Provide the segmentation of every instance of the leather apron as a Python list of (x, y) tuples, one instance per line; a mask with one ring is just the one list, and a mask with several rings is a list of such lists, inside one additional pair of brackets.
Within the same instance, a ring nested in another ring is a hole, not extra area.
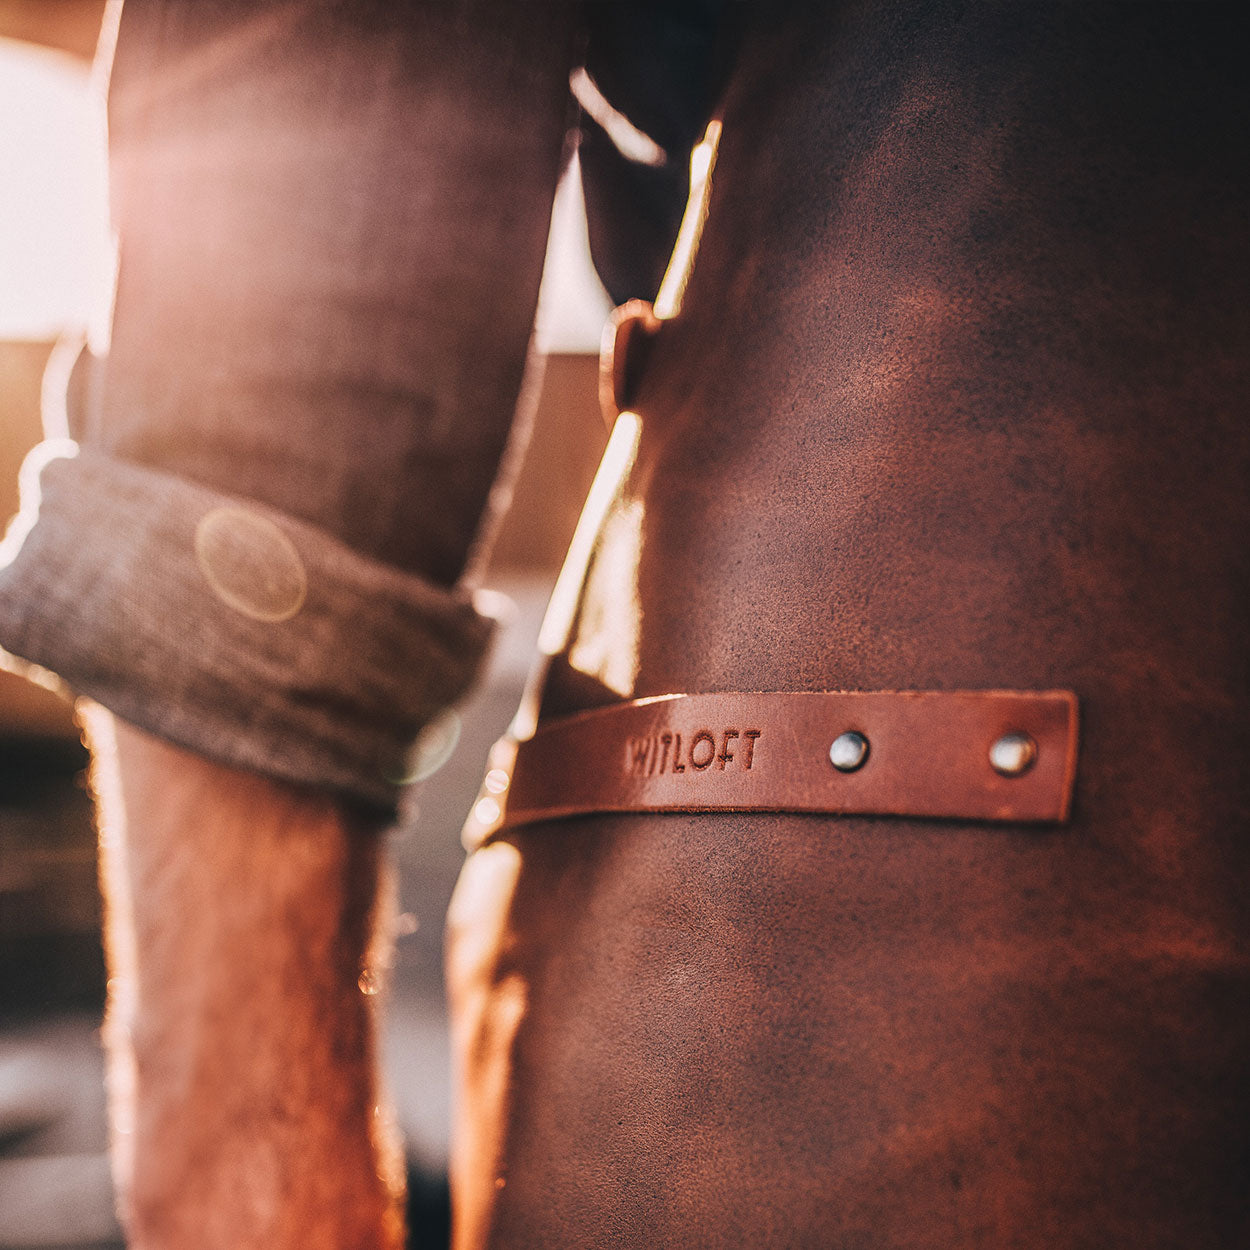
[[(631, 406), (639, 419), (597, 527), (569, 631), (548, 670), (540, 721), (672, 692), (1068, 689), (1080, 699), (1081, 739), (1071, 818), (1057, 825), (784, 812), (592, 814), (505, 829), (468, 858), (448, 929), (459, 1099), (453, 1174), (457, 1246), (1232, 1247), (1247, 1241), (1247, 667), (1250, 278), (1243, 43), (1215, 6), (1031, 6), (931, 4), (757, 12), (728, 92), (706, 226), (680, 312), (652, 337)], [(569, 771), (609, 765), (572, 747)]]

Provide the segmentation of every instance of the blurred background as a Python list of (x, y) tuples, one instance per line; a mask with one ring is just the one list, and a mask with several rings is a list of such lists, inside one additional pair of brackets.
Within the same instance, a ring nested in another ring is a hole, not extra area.
[[(83, 1250), (120, 1246), (108, 1170), (99, 1029), (105, 987), (93, 824), (82, 776), (87, 760), (68, 704), (49, 691), (0, 670), (0, 1248)], [(450, 1064), (441, 974), (443, 917), (461, 860), (459, 829), (477, 790), (487, 750), (512, 717), (530, 664), (543, 609), (606, 439), (596, 397), (597, 349), (609, 303), (590, 266), (575, 162), (557, 194), (539, 314), (538, 341), (548, 360), (531, 446), (486, 579), (512, 602), (484, 683), (447, 722), (456, 746), (441, 769), (414, 792), (392, 842), (400, 870), (401, 928), (386, 1023), (383, 1059), (409, 1146), (412, 1246), (445, 1246)], [(41, 434), (41, 392), (55, 405), (59, 363), (82, 339), (106, 334), (114, 259), (107, 215), (103, 82), (91, 70), (104, 6), (101, 0), (0, 0), (0, 523), (17, 510), (19, 465)]]

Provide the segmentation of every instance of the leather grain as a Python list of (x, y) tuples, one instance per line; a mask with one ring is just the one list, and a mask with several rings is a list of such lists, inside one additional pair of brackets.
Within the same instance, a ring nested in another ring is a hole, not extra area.
[(642, 426), (636, 455), (602, 524), (568, 644), (551, 660), (542, 719), (675, 691), (1068, 689), (1081, 699), (1081, 756), (1070, 823), (1050, 827), (799, 813), (619, 813), (509, 829), (470, 858), (453, 906), (449, 974), (458, 1036), (457, 1246), (1065, 1250), (1229, 1250), (1250, 1244), (1250, 805), (1247, 800), (1250, 477), (1250, 176), (1243, 18), (1220, 6), (904, 4), (743, 7), (753, 25), (731, 83), (703, 243), (679, 314), (655, 335), (632, 401)]

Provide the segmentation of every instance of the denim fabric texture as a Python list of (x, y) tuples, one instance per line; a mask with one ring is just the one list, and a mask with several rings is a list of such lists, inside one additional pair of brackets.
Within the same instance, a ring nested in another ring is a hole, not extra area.
[[(578, 60), (642, 100), (668, 148), (664, 169), (641, 168), (612, 155), (602, 133), (589, 142), (591, 234), (616, 298), (653, 294), (681, 212), (688, 159), (714, 97), (717, 5), (637, 6), (633, 36), (567, 2), (526, 5), (489, 0), (380, 3), (126, 0), (110, 96), (110, 160), (120, 267), (110, 353), (96, 362), (69, 415), (80, 455), (48, 458), (40, 497), (24, 499), (26, 544), (0, 576), (0, 646), (48, 668), (133, 723), (212, 758), (386, 805), (394, 803), (405, 751), (423, 724), (467, 689), (487, 647), (491, 623), (475, 611), (469, 581), (492, 517), (507, 501), (514, 412), (526, 362), (554, 192), (575, 116), (567, 80)], [(300, 601), (255, 611), (268, 596), (290, 593), (303, 577)]]
[(325, 532), (254, 501), (239, 501), (188, 481), (84, 449), (76, 456), (50, 459), (43, 471), (41, 515), (17, 559), (0, 577), (6, 643), (25, 658), (63, 674), (75, 689), (137, 724), (152, 722), (162, 736), (227, 763), (350, 793), (374, 804), (388, 805), (410, 770), (407, 754), (421, 726), (467, 690), (490, 637), (490, 622), (475, 611), (467, 591), (440, 587), (362, 555)]

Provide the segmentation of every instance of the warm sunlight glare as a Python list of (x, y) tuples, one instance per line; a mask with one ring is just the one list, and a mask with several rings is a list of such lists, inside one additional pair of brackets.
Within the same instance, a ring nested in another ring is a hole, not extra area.
[(89, 331), (98, 343), (107, 316), (113, 266), (107, 219), (105, 124), (101, 96), (87, 67), (70, 55), (0, 38), (0, 341), (50, 341), (66, 331)]

